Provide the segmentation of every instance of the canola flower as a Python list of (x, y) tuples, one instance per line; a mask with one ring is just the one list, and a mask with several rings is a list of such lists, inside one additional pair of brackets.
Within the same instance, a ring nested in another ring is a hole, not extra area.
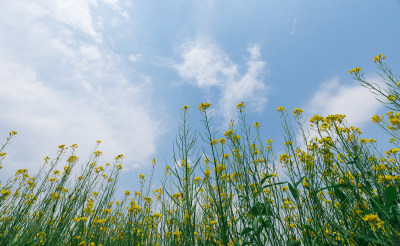
[(199, 104), (198, 109), (202, 111), (203, 112), (211, 106), (211, 104), (210, 103), (206, 103), (202, 102), (204, 103)]
[(381, 54), (376, 55), (378, 56), (373, 57), (373, 63), (377, 62), (380, 63), (381, 63), (383, 59), (386, 59), (386, 57)]
[(352, 74), (356, 75), (359, 74), (362, 69), (358, 67), (356, 67), (352, 69), (348, 72), (351, 74)]

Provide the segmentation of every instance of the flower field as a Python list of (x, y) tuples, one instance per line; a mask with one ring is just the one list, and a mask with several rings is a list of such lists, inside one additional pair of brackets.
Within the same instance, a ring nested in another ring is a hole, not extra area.
[[(73, 174), (80, 157), (75, 156), (76, 144), (69, 146), (60, 145), (57, 157), (46, 157), (43, 165), (37, 174), (30, 174), (27, 169), (19, 169), (15, 175), (6, 181), (1, 180), (0, 191), (0, 245), (224, 245), (228, 246), (237, 245), (400, 245), (399, 191), (400, 187), (400, 130), (400, 78), (394, 74), (385, 62), (386, 57), (379, 55), (373, 59), (385, 84), (384, 88), (367, 81), (358, 66), (348, 72), (372, 92), (388, 100), (383, 102), (389, 110), (385, 116), (372, 116), (371, 121), (381, 128), (393, 148), (383, 152), (378, 150), (376, 140), (363, 138), (360, 129), (347, 123), (345, 115), (314, 116), (310, 119), (303, 119), (301, 109), (288, 110), (281, 105), (277, 110), (281, 117), (284, 134), (284, 154), (274, 155), (272, 139), (263, 139), (260, 135), (261, 122), (247, 123), (245, 103), (237, 104), (239, 120), (230, 122), (229, 128), (221, 133), (211, 131), (213, 122), (209, 103), (202, 103), (197, 107), (203, 118), (204, 132), (199, 134), (193, 131), (189, 123), (189, 107), (185, 105), (181, 110), (182, 119), (174, 149), (174, 164), (165, 166), (162, 186), (151, 191), (151, 179), (140, 174), (138, 191), (126, 191), (124, 196), (115, 202), (114, 195), (124, 155), (118, 155), (113, 163), (98, 163), (102, 153), (99, 149), (99, 140), (88, 162), (78, 174)], [(6, 165), (6, 146), (17, 132), (12, 130), (0, 150), (0, 165)], [(153, 172), (160, 164), (153, 159)]]

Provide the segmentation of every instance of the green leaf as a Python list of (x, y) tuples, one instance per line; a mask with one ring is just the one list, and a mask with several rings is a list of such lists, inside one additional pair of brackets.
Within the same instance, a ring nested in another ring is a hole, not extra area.
[(369, 200), (371, 204), (373, 209), (374, 209), (374, 211), (378, 212), (378, 213), (382, 211), (382, 209), (384, 206), (383, 202), (382, 197), (377, 196), (375, 197), (371, 197)]
[(388, 186), (383, 193), (383, 198), (386, 210), (389, 210), (392, 205), (395, 205), (395, 202), (398, 196), (398, 192), (396, 188), (393, 186)]
[(290, 183), (288, 183), (289, 189), (292, 195), (295, 199), (296, 200), (298, 200), (298, 190), (294, 188), (293, 187)]
[(379, 245), (388, 245), (386, 244), (381, 244), (383, 243), (382, 241), (377, 239), (374, 237), (369, 236), (364, 234), (365, 235), (357, 235), (357, 237), (362, 239), (366, 241), (367, 242), (373, 242), (378, 244)]
[(271, 216), (273, 215), (273, 211), (271, 209), (269, 204), (268, 203), (264, 203), (258, 202), (250, 209), (249, 213), (253, 215), (264, 215)]
[(244, 235), (249, 233), (254, 230), (252, 229), (254, 228), (246, 227), (248, 228), (244, 228), (240, 235)]
[(279, 183), (270, 184), (263, 187), (263, 189), (269, 187), (278, 185), (288, 183), (286, 182), (277, 182)]
[(337, 196), (342, 204), (346, 204), (347, 202), (347, 197), (342, 191), (341, 192), (339, 188), (335, 187), (334, 190), (335, 195)]
[(257, 217), (253, 220), (252, 226), (253, 224), (253, 229), (256, 233), (257, 232), (259, 228), (258, 225), (258, 220), (261, 219), (263, 219), (259, 216)]
[(260, 185), (260, 186), (269, 178), (273, 176), (274, 175), (267, 175), (261, 180)]
[(286, 245), (289, 246), (300, 246), (301, 245), (301, 241), (297, 240), (287, 240)]

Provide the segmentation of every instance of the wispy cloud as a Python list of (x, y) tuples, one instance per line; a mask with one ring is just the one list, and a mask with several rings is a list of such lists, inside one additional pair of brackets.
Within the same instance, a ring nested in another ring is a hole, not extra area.
[(141, 60), (143, 56), (143, 54), (139, 54), (141, 53), (137, 54), (132, 54), (128, 56), (128, 59), (133, 62), (136, 62)]
[[(122, 153), (126, 156), (124, 163), (128, 169), (149, 164), (156, 150), (156, 140), (164, 131), (160, 123), (161, 119), (154, 118), (152, 110), (152, 102), (147, 99), (152, 92), (149, 76), (146, 83), (131, 81), (119, 67), (120, 57), (101, 44), (102, 38), (106, 33), (102, 26), (102, 18), (93, 14), (93, 8), (99, 7), (99, 1), (35, 1), (10, 1), (3, 5), (0, 11), (0, 33), (5, 34), (0, 37), (0, 102), (3, 108), (0, 118), (3, 135), (10, 130), (17, 130), (19, 134), (4, 165), (5, 169), (27, 168), (36, 169), (42, 164), (41, 160), (47, 155), (54, 155), (59, 144), (69, 145), (75, 143), (79, 145), (78, 153), (84, 159), (90, 152), (98, 139), (103, 141), (104, 160), (111, 162), (116, 155)], [(118, 16), (123, 9), (118, 8), (119, 1), (107, 0), (102, 3), (111, 5), (118, 10)]]
[(295, 17), (294, 16), (292, 26), (291, 35), (294, 35), (295, 33), (296, 28), (298, 21), (299, 20)]
[(183, 62), (174, 65), (174, 67), (181, 77), (186, 80), (191, 84), (206, 91), (213, 87), (218, 88), (220, 94), (219, 96), (217, 111), (225, 117), (225, 121), (232, 117), (236, 104), (242, 101), (250, 104), (256, 110), (262, 110), (267, 101), (265, 93), (267, 88), (263, 81), (262, 75), (265, 71), (266, 63), (261, 60), (260, 46), (256, 44), (250, 44), (248, 47), (249, 56), (246, 60), (247, 71), (243, 73), (239, 73), (239, 65), (231, 60), (227, 54), (211, 39), (206, 36), (190, 42), (185, 43), (182, 47), (182, 56)]
[(362, 126), (371, 120), (371, 116), (377, 112), (383, 105), (375, 99), (375, 95), (365, 88), (360, 85), (347, 85), (341, 84), (339, 78), (333, 78), (323, 82), (318, 90), (305, 106), (306, 111), (312, 114), (321, 114), (325, 116), (331, 114), (345, 114), (349, 124), (358, 126)]
[[(308, 119), (316, 114), (326, 117), (326, 116), (334, 114), (342, 114), (347, 115), (345, 119), (348, 124), (361, 128), (371, 121), (371, 117), (375, 114), (382, 108), (382, 104), (376, 99), (374, 94), (367, 89), (358, 84), (348, 85), (341, 83), (339, 77), (334, 77), (322, 83), (312, 97), (304, 104), (303, 108), (305, 113), (304, 116), (307, 119), (305, 127), (309, 133), (308, 140), (317, 136), (316, 132), (310, 130)], [(299, 144), (304, 147), (303, 135), (298, 135), (296, 138)], [(368, 77), (367, 80), (382, 85), (378, 78), (374, 77)]]

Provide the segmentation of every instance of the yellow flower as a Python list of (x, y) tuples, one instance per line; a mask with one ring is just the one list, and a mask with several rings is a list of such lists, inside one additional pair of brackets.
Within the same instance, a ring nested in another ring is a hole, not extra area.
[(285, 109), (285, 107), (281, 106), (280, 105), (277, 109), (278, 112), (284, 111)]
[(130, 191), (128, 190), (126, 190), (125, 193), (126, 196), (129, 196), (130, 195)]
[(223, 144), (227, 141), (223, 138), (220, 138), (219, 141), (222, 145)]
[(377, 216), (379, 215), (373, 214), (370, 214), (366, 215), (362, 218), (364, 221), (369, 222), (374, 225), (375, 225), (379, 228), (381, 228), (384, 223), (385, 222), (381, 221), (379, 217)]
[(213, 139), (209, 145), (214, 145), (218, 144), (218, 140), (217, 139)]
[(379, 54), (373, 58), (373, 63), (377, 62), (381, 63), (383, 59), (386, 59), (386, 57), (385, 57), (381, 54)]
[(360, 139), (359, 142), (362, 143), (367, 144), (368, 143), (372, 143), (370, 142), (375, 143), (376, 143), (376, 140), (374, 139)]
[(273, 177), (277, 177), (279, 176), (275, 173), (271, 173), (269, 174)]
[(59, 145), (58, 148), (63, 149), (65, 146), (66, 145)]
[(67, 161), (69, 163), (71, 163), (78, 160), (79, 158), (79, 157), (72, 155), (74, 156), (70, 156)]
[(11, 130), (13, 131), (10, 131), (9, 135), (12, 136), (16, 135), (17, 133), (18, 132)]
[(375, 115), (372, 117), (372, 123), (378, 123), (382, 121), (384, 117), (383, 116)]
[(2, 189), (1, 192), (3, 195), (4, 196), (6, 197), (7, 196), (12, 193), (12, 192), (8, 190)]
[(185, 105), (181, 108), (183, 109), (179, 109), (182, 110), (187, 111), (188, 108), (190, 108), (186, 105)]
[(394, 95), (390, 95), (387, 97), (387, 101), (396, 101), (397, 99), (398, 98)]
[(243, 112), (242, 108), (246, 107), (245, 106), (243, 102), (242, 102), (238, 104), (237, 105), (237, 109), (241, 110), (239, 111), (242, 112)]
[(244, 102), (240, 102), (242, 103), (238, 103), (237, 106), (238, 109), (243, 108), (245, 107)]
[(211, 104), (209, 103), (201, 103), (200, 105), (199, 103), (198, 109), (199, 109), (203, 112), (210, 107)]
[(102, 155), (102, 151), (96, 151), (92, 153), (96, 156), (94, 157), (100, 157), (98, 156)]
[(201, 178), (200, 177), (196, 177), (195, 179), (194, 177), (194, 182), (201, 181)]
[(144, 174), (140, 174), (140, 179), (144, 179), (145, 177), (145, 175)]
[(324, 120), (324, 117), (318, 115), (314, 115), (314, 116), (309, 119), (311, 120), (309, 120), (311, 124), (317, 124), (317, 126), (319, 122), (324, 122), (325, 118)]
[(205, 173), (204, 173), (207, 178), (210, 174), (212, 172), (208, 169), (206, 169)]
[(236, 136), (233, 136), (232, 140), (240, 140), (241, 139), (239, 135), (234, 135)]
[(303, 110), (296, 108), (291, 112), (296, 116), (300, 116), (302, 114)]
[(287, 154), (289, 153), (285, 153), (279, 156), (279, 162), (281, 163), (285, 162), (283, 163), (287, 163), (291, 157)]
[(225, 159), (228, 159), (229, 158), (229, 154), (227, 153), (223, 155), (224, 160)]
[(162, 218), (162, 214), (160, 213), (155, 213), (153, 216), (156, 218)]
[(258, 128), (260, 127), (260, 123), (259, 122), (255, 122), (253, 125), (253, 127)]
[(175, 231), (174, 234), (175, 236), (180, 237), (182, 233), (181, 231)]
[(119, 154), (116, 158), (115, 156), (115, 160), (117, 160), (125, 157), (124, 156), (123, 154)]
[(354, 74), (355, 75), (359, 73), (362, 69), (358, 67), (356, 67), (352, 69), (348, 72), (351, 74)]

